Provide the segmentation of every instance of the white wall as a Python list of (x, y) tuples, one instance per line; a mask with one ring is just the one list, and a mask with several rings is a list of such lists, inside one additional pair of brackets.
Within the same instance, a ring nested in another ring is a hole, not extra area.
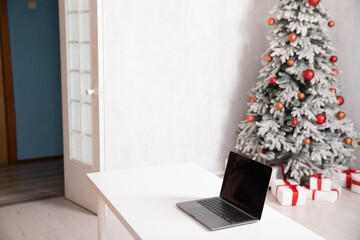
[[(105, 151), (108, 169), (113, 169), (189, 161), (194, 161), (210, 170), (217, 171), (222, 169), (224, 160), (235, 145), (237, 123), (244, 118), (247, 110), (247, 91), (256, 81), (260, 67), (260, 56), (270, 44), (265, 38), (271, 28), (266, 23), (270, 11), (277, 1), (249, 0), (165, 0), (135, 0), (129, 1), (120, 0), (116, 1), (104, 1), (104, 62), (105, 96)], [(328, 0), (329, 10), (333, 14), (336, 24), (334, 31), (334, 42), (340, 58), (339, 68), (345, 73), (341, 75), (346, 103), (344, 107), (360, 129), (360, 111), (355, 108), (358, 97), (356, 89), (360, 90), (358, 81), (360, 57), (359, 44), (355, 37), (360, 35), (356, 24), (360, 24), (357, 12), (360, 8), (358, 0), (347, 0), (343, 11), (335, 0)]]

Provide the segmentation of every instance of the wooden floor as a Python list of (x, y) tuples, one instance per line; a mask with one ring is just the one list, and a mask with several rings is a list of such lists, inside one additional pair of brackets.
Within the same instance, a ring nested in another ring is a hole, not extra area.
[(9, 165), (0, 165), (0, 206), (5, 206), (11, 204), (24, 202), (34, 200), (63, 196), (64, 194), (64, 175), (63, 162), (62, 158), (57, 160), (45, 161), (29, 163), (24, 163)]
[[(62, 197), (43, 200), (34, 201), (2, 207), (0, 207), (0, 240), (88, 240), (97, 240), (97, 219), (96, 215)], [(106, 239), (134, 240), (131, 236), (112, 213), (109, 211), (106, 220)]]

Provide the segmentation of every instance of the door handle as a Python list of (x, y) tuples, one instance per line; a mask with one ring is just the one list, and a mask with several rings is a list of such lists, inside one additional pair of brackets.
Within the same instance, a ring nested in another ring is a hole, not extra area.
[(90, 89), (86, 89), (86, 94), (89, 96), (93, 95), (95, 91), (94, 89), (88, 88)]

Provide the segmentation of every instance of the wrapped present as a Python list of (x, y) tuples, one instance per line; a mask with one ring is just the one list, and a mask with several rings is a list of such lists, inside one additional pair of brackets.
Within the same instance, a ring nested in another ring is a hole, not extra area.
[(281, 205), (288, 206), (304, 206), (306, 201), (306, 191), (299, 185), (294, 181), (296, 180), (277, 179), (272, 181), (271, 190), (272, 194), (277, 198)]
[(348, 169), (350, 170), (345, 170), (341, 172), (345, 174), (343, 174), (341, 175), (340, 182), (342, 187), (351, 188), (352, 175), (359, 174), (360, 174), (360, 170), (352, 169)]
[(271, 187), (273, 180), (284, 179), (285, 179), (284, 169), (283, 165), (272, 165), (274, 164), (270, 165), (271, 168), (272, 166), (272, 172), (270, 180), (270, 187)]
[(335, 189), (331, 189), (331, 191), (327, 191), (313, 190), (308, 186), (305, 186), (306, 194), (308, 199), (324, 201), (333, 203), (337, 201), (337, 200), (341, 194), (341, 187)]
[(327, 191), (331, 191), (332, 182), (330, 178), (326, 177), (322, 177), (322, 175), (320, 174), (312, 174), (314, 175), (310, 175), (310, 179), (309, 184), (311, 190)]
[(356, 193), (360, 194), (360, 174), (355, 174), (353, 175), (352, 176), (351, 187), (351, 191)]

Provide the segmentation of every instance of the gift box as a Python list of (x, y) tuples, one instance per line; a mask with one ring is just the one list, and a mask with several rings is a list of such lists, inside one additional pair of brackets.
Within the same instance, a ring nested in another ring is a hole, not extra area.
[(305, 186), (306, 194), (308, 199), (324, 201), (333, 203), (337, 201), (341, 194), (341, 187), (334, 189), (329, 190), (331, 191), (327, 191), (311, 190), (309, 186)]
[(277, 198), (281, 205), (286, 206), (304, 206), (306, 202), (306, 190), (296, 183), (296, 181), (292, 180), (281, 179), (277, 179), (272, 181), (271, 190), (272, 194)]
[(360, 174), (353, 174), (352, 176), (351, 187), (351, 191), (356, 193), (360, 194)]
[(270, 165), (271, 168), (272, 166), (272, 172), (270, 180), (270, 184), (269, 186), (271, 187), (273, 180), (284, 179), (285, 179), (284, 170), (284, 169), (283, 165)]
[(351, 188), (352, 176), (355, 175), (360, 174), (360, 170), (352, 169), (348, 169), (350, 170), (345, 170), (341, 172), (344, 174), (341, 174), (340, 179), (340, 183), (342, 187), (347, 188)]
[(322, 177), (322, 175), (320, 174), (312, 174), (314, 175), (310, 175), (310, 179), (309, 184), (311, 190), (327, 191), (331, 191), (332, 182), (330, 178), (326, 177)]

